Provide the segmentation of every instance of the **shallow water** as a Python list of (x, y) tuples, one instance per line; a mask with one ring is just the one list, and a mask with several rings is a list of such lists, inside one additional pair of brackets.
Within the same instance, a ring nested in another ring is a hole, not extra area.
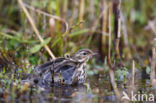
[[(17, 90), (13, 90), (13, 88), (11, 85), (7, 95), (3, 88), (1, 92), (0, 93), (0, 103), (3, 103), (7, 101), (13, 103), (22, 103), (20, 102), (27, 103), (119, 103), (117, 102), (117, 98), (114, 94), (113, 89), (110, 83), (110, 79), (108, 74), (106, 75), (100, 75), (88, 76), (85, 84), (84, 85), (70, 86), (54, 86), (45, 88), (39, 87), (38, 88), (34, 85), (25, 91), (21, 93), (20, 90), (22, 89)], [(152, 92), (149, 85), (149, 80), (137, 80), (135, 86), (141, 93), (142, 91), (148, 93)], [(122, 83), (118, 83), (118, 86), (120, 90), (126, 90), (127, 87), (128, 89), (128, 85), (121, 82)], [(3, 95), (2, 93), (3, 91)]]
[[(97, 76), (91, 76), (89, 77), (88, 77), (85, 84), (84, 85), (72, 86), (53, 86), (49, 88), (50, 87), (45, 88), (39, 87), (38, 90), (35, 90), (31, 89), (27, 91), (27, 92), (23, 94), (18, 98), (15, 99), (16, 103), (18, 102), (21, 103), (21, 102), (28, 103), (101, 103), (105, 102), (109, 103), (117, 103), (116, 101), (116, 97), (112, 91), (112, 89), (109, 81), (106, 79), (109, 79), (104, 77), (100, 78)], [(35, 87), (34, 89), (36, 89)]]

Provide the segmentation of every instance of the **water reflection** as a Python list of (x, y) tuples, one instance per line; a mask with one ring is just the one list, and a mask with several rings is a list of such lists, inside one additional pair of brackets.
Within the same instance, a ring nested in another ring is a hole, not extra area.
[[(81, 85), (77, 86), (65, 86), (57, 87), (59, 86), (54, 86), (48, 89), (47, 87), (44, 91), (41, 92), (41, 96), (38, 95), (38, 97), (35, 92), (31, 94), (33, 95), (31, 95), (32, 97), (30, 98), (34, 99), (32, 98), (38, 98), (39, 100), (39, 101), (37, 100), (38, 103), (52, 103), (50, 102), (59, 103), (69, 103), (78, 101), (82, 99), (87, 92), (87, 87), (85, 85)], [(34, 102), (32, 99), (31, 103), (35, 103)]]
[(117, 103), (116, 98), (116, 97), (113, 93), (110, 85), (109, 82), (95, 78), (93, 79), (92, 77), (85, 85), (71, 86), (55, 86), (44, 88), (45, 90), (40, 93), (33, 92), (31, 96), (31, 103), (101, 103), (105, 102), (109, 103), (110, 102)]
[[(68, 102), (73, 102), (73, 101), (78, 99), (80, 97), (81, 99), (80, 94), (86, 94), (87, 93), (87, 89), (85, 85), (78, 85), (80, 86), (71, 87), (73, 86), (63, 87), (57, 88), (59, 87), (53, 87), (52, 90), (54, 94), (54, 96), (55, 102), (59, 102), (63, 103), (67, 102), (70, 103)], [(75, 96), (76, 99), (74, 99)]]
[(14, 89), (14, 93), (12, 90), (5, 93), (3, 91), (1, 96), (0, 94), (0, 103), (8, 103), (6, 102), (13, 103), (105, 103), (103, 102), (112, 103), (117, 103), (116, 97), (114, 94), (109, 81), (107, 77), (100, 78), (97, 76), (92, 76), (87, 78), (86, 84), (82, 85), (72, 86), (63, 86), (65, 85), (59, 86), (45, 86), (41, 87), (37, 85), (32, 85), (32, 87), (30, 87), (25, 91), (23, 92), (22, 93), (20, 88), (18, 89)]

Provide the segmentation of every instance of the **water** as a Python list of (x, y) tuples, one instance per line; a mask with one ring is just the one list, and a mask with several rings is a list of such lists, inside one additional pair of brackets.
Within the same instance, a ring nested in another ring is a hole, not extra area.
[[(88, 76), (85, 84), (84, 85), (70, 86), (55, 86), (43, 88), (42, 87), (38, 87), (34, 85), (30, 87), (28, 87), (25, 91), (21, 89), (25, 88), (22, 86), (20, 87), (16, 86), (16, 87), (11, 84), (10, 83), (8, 91), (4, 90), (6, 89), (0, 88), (0, 103), (4, 103), (7, 101), (13, 103), (22, 103), (20, 102), (27, 103), (119, 103), (117, 102), (117, 98), (114, 94), (113, 89), (110, 83), (110, 79), (108, 74), (107, 73), (104, 75), (100, 75)], [(138, 91), (148, 93), (152, 92), (151, 88), (149, 84), (149, 80), (137, 80), (135, 86), (137, 89), (136, 93)], [(118, 85), (119, 90), (126, 91), (126, 87), (127, 89), (129, 85), (122, 82), (121, 81)], [(3, 83), (3, 87), (8, 85), (7, 84), (6, 82), (5, 86)]]
[[(46, 91), (41, 92), (42, 98), (38, 97), (39, 98), (41, 103), (49, 103), (53, 102), (58, 103), (94, 103), (113, 102), (115, 103), (116, 101), (116, 97), (112, 91), (112, 89), (109, 81), (104, 78), (100, 78), (96, 76), (93, 76), (89, 77), (84, 85), (73, 86), (69, 86), (53, 87), (50, 88), (45, 90)], [(32, 95), (33, 98), (35, 94), (34, 92), (34, 95)]]
[(112, 91), (112, 89), (110, 83), (107, 78), (104, 77), (100, 78), (97, 76), (89, 76), (87, 79), (85, 84), (84, 85), (70, 86), (55, 86), (44, 88), (40, 87), (36, 87), (34, 84), (33, 87), (29, 87), (26, 91), (22, 91), (22, 89), (14, 89), (13, 91), (13, 86), (8, 88), (10, 88), (10, 91), (8, 91), (8, 94), (3, 92), (0, 93), (0, 103), (2, 103), (5, 101), (17, 103), (22, 103), (20, 102), (27, 103), (98, 103), (96, 102), (100, 103), (107, 102), (107, 103), (112, 102), (116, 103), (116, 97)]

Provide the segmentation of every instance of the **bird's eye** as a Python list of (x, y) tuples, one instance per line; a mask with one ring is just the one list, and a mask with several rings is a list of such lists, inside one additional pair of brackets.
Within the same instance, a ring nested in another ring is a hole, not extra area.
[(84, 52), (83, 55), (87, 55), (88, 54)]

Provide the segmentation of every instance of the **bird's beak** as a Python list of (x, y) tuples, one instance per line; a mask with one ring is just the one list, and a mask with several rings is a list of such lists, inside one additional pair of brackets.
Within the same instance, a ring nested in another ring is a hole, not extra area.
[(98, 55), (98, 53), (93, 53), (92, 56)]
[(91, 53), (90, 57), (91, 55), (91, 57), (99, 54), (95, 52), (94, 52), (92, 53)]

